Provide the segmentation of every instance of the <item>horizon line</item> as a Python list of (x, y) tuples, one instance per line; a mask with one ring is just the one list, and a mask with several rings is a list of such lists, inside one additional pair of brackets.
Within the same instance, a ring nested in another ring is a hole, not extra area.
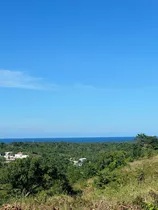
[(77, 138), (75, 139), (80, 138), (133, 138), (136, 136), (86, 136), (76, 137), (72, 136), (74, 137), (0, 137), (0, 140), (5, 139), (60, 139), (60, 138), (64, 139)]

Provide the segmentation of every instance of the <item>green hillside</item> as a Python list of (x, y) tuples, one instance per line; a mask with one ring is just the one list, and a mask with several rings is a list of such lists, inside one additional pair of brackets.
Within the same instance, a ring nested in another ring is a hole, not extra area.
[(88, 210), (94, 209), (98, 210), (115, 209), (143, 209), (154, 210), (158, 209), (158, 155), (151, 158), (146, 158), (130, 163), (126, 166), (122, 168), (115, 171), (116, 179), (115, 181), (112, 181), (101, 189), (96, 188), (96, 181), (97, 177), (90, 179), (86, 182), (82, 183), (78, 182), (79, 183), (74, 184), (74, 188), (83, 190), (82, 196), (72, 197), (64, 195), (58, 196), (54, 196), (50, 198), (46, 201), (43, 199), (42, 201), (42, 196), (34, 198), (35, 197), (25, 198), (23, 197), (19, 200), (13, 199), (11, 206), (19, 206), (23, 209), (30, 209), (34, 210), (41, 209), (50, 209), (54, 208), (64, 210), (75, 209)]
[[(135, 142), (131, 143), (87, 144), (67, 144), (63, 143), (51, 144), (38, 144), (34, 145), (27, 144), (1, 145), (2, 150), (11, 149), (17, 151), (21, 148), (30, 157), (28, 158), (7, 163), (2, 158), (0, 164), (0, 195), (1, 209), (30, 210), (58, 210), (105, 210), (123, 210), (132, 209), (138, 210), (142, 209), (147, 210), (158, 210), (158, 142), (157, 137), (150, 137), (141, 134), (136, 137)], [(80, 167), (75, 165), (69, 160), (73, 153), (74, 160), (80, 157), (86, 157), (87, 161)], [(49, 152), (49, 157), (44, 153), (48, 148)], [(32, 145), (32, 152), (29, 153), (31, 145)]]

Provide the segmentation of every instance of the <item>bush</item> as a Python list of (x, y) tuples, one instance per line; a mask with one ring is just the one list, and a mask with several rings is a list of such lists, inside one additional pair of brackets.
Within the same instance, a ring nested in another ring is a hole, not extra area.
[(120, 176), (118, 172), (116, 171), (112, 171), (112, 172), (108, 170), (107, 170), (103, 172), (101, 172), (98, 176), (98, 177), (95, 181), (95, 185), (99, 188), (103, 188), (107, 185), (113, 182), (118, 183), (120, 182)]
[(17, 193), (23, 194), (26, 196), (30, 194), (35, 194), (42, 190), (46, 190), (48, 193), (50, 190), (50, 194), (67, 193), (71, 193), (72, 189), (67, 179), (65, 174), (64, 174), (55, 166), (54, 166), (52, 162), (47, 159), (40, 158), (35, 157), (37, 158), (28, 158), (20, 160), (17, 160), (8, 164), (8, 166), (4, 168), (1, 174), (0, 179), (0, 184), (10, 184), (11, 186), (11, 191), (17, 191)]

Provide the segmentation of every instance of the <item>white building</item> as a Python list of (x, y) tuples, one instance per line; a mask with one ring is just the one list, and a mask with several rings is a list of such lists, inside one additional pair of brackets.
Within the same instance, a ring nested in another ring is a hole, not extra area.
[(88, 159), (86, 158), (80, 158), (79, 161), (83, 163), (84, 162)]
[(15, 160), (15, 158), (12, 152), (5, 152), (4, 158), (8, 161), (13, 160)]
[(74, 165), (80, 167), (84, 164), (83, 163), (88, 159), (84, 158), (81, 158), (77, 161), (73, 161)]
[(27, 156), (29, 155), (23, 155), (22, 152), (20, 152), (14, 155), (13, 154), (12, 152), (5, 152), (4, 159), (5, 157), (6, 161), (11, 161), (17, 159), (21, 159), (29, 157)]
[(19, 154), (15, 154), (15, 159), (20, 159), (27, 158), (29, 156), (27, 155), (23, 155), (22, 152), (17, 153)]

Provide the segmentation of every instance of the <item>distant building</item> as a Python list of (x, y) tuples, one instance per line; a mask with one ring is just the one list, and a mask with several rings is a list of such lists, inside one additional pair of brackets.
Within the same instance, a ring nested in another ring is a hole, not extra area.
[(6, 161), (11, 161), (17, 159), (21, 159), (29, 157), (27, 156), (29, 155), (23, 155), (22, 152), (20, 152), (14, 155), (13, 154), (12, 152), (5, 152), (4, 159), (5, 157)]
[(5, 157), (6, 161), (16, 160), (15, 159), (15, 158), (12, 152), (5, 152), (4, 159)]
[(83, 164), (87, 159), (88, 158), (80, 158), (77, 162), (76, 160), (72, 160), (72, 158), (69, 160), (72, 161), (75, 166), (81, 167)]
[(29, 156), (27, 155), (23, 155), (22, 152), (17, 153), (19, 154), (15, 154), (15, 159), (20, 159), (27, 158)]
[(86, 158), (80, 158), (79, 161), (83, 163), (84, 162), (88, 159)]

